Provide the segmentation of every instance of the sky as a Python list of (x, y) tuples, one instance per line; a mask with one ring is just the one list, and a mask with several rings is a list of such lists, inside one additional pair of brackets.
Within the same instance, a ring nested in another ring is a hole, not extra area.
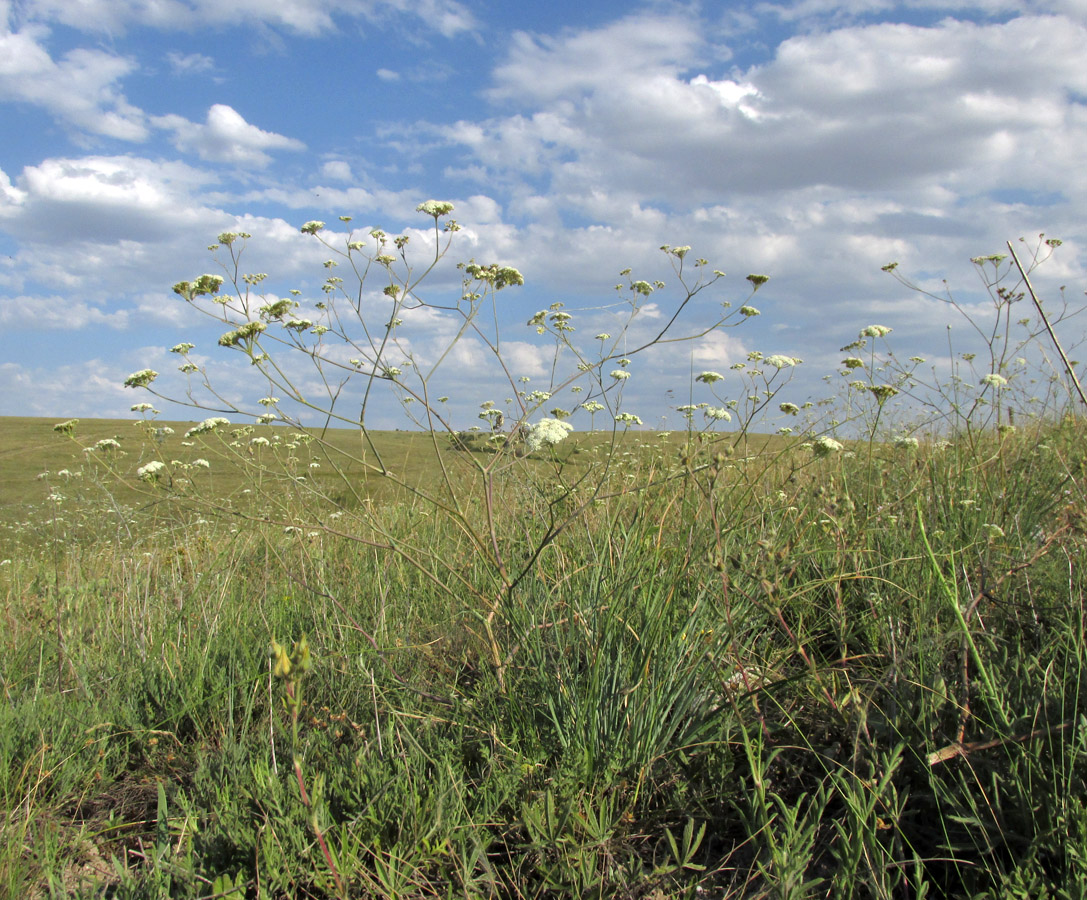
[[(665, 283), (646, 298), (613, 356), (655, 334), (685, 296), (665, 246), (692, 246), (683, 266), (689, 282), (698, 257), (725, 274), (686, 307), (680, 330), (694, 335), (732, 303), (728, 327), (634, 357), (609, 395), (653, 427), (676, 427), (680, 403), (740, 399), (748, 391), (733, 367), (756, 351), (801, 359), (779, 399), (802, 402), (829, 391), (847, 344), (871, 323), (892, 328), (893, 352), (937, 366), (970, 349), (974, 331), (954, 306), (905, 286), (880, 269), (888, 263), (930, 293), (950, 292), (984, 326), (992, 310), (972, 259), (1044, 233), (1065, 242), (1035, 277), (1040, 293), (1080, 306), (1087, 283), (1087, 2), (1083, 0), (807, 0), (751, 3), (609, 2), (529, 4), (476, 0), (0, 0), (0, 415), (126, 417), (147, 395), (122, 386), (129, 373), (152, 367), (162, 394), (255, 411), (271, 388), (242, 354), (216, 346), (225, 329), (171, 292), (172, 284), (222, 270), (223, 253), (208, 250), (222, 231), (246, 232), (242, 272), (268, 274), (259, 287), (270, 300), (295, 297), (316, 323), (331, 252), (300, 226), (324, 220), (323, 238), (340, 249), (376, 229), (409, 236), (408, 261), (425, 270), (435, 237), (418, 205), (430, 199), (452, 202), (460, 232), (415, 296), (430, 306), (406, 311), (395, 351), (423, 372), (443, 361), (427, 390), (450, 395), (448, 422), (473, 425), (481, 402), (504, 404), (519, 390), (555, 390), (554, 402), (571, 409), (593, 393), (568, 394), (576, 359), (526, 322), (556, 302), (572, 315), (568, 337), (587, 358), (600, 353), (599, 332), (621, 334), (629, 280)], [(526, 284), (501, 291), (486, 319), (500, 329), (507, 382), (484, 344), (469, 337), (441, 356), (456, 334), (461, 261), (516, 267)], [(328, 393), (311, 360), (297, 351), (285, 354), (284, 371), (308, 401)], [(383, 281), (370, 278), (363, 289), (363, 311), (372, 326), (389, 314)], [(196, 345), (189, 356), (221, 394), (210, 398), (168, 349), (185, 340)], [(374, 427), (411, 427), (391, 393), (372, 403)], [(347, 355), (328, 337), (305, 335), (328, 349), (335, 384)], [(207, 413), (154, 399), (164, 418), (200, 419)], [(711, 392), (691, 377), (706, 369), (728, 374)], [(1075, 347), (1082, 327), (1072, 318), (1061, 336)], [(745, 275), (771, 276), (753, 297)], [(354, 405), (357, 377), (337, 399)], [(734, 315), (744, 303), (760, 310), (757, 318)]]

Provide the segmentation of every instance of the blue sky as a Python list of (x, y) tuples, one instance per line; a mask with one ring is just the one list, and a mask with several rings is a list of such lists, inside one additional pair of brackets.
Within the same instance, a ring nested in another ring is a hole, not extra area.
[[(429, 198), (453, 201), (462, 231), (423, 295), (437, 305), (460, 293), (455, 259), (517, 266), (527, 285), (501, 293), (499, 311), (512, 373), (534, 389), (551, 388), (553, 349), (525, 320), (557, 300), (574, 314), (578, 340), (616, 328), (614, 285), (621, 270), (665, 282), (630, 333), (636, 339), (679, 300), (661, 244), (685, 245), (728, 275), (697, 301), (692, 321), (749, 299), (745, 274), (771, 275), (756, 297), (762, 316), (688, 344), (669, 346), (632, 362), (623, 404), (652, 424), (678, 424), (670, 407), (691, 397), (691, 370), (726, 370), (755, 350), (804, 358), (783, 398), (800, 402), (828, 392), (822, 376), (840, 369), (841, 348), (869, 323), (892, 326), (895, 352), (948, 363), (948, 324), (967, 351), (972, 331), (949, 305), (907, 290), (879, 269), (887, 262), (937, 293), (944, 280), (981, 322), (989, 312), (971, 257), (1001, 251), (1006, 240), (1046, 232), (1065, 243), (1038, 275), (1038, 286), (1079, 304), (1087, 285), (1083, 210), (1087, 208), (1087, 5), (1081, 0), (942, 2), (935, 0), (802, 0), (796, 3), (515, 3), (444, 0), (241, 0), (0, 0), (0, 415), (123, 416), (143, 397), (121, 386), (129, 372), (154, 367), (164, 393), (182, 396), (187, 386), (168, 347), (192, 340), (195, 360), (245, 409), (266, 392), (247, 363), (215, 346), (222, 328), (201, 318), (169, 290), (175, 282), (217, 269), (207, 247), (222, 230), (247, 231), (246, 270), (266, 272), (269, 295), (319, 299), (328, 253), (298, 228), (309, 219), (328, 221), (331, 239), (347, 240), (338, 215), (353, 215), (352, 227), (412, 234), (422, 260), (426, 223), (414, 207)], [(508, 397), (480, 345), (466, 342), (441, 380), (460, 426), (472, 423), (480, 402)], [(404, 358), (435, 359), (453, 331), (449, 317), (416, 315), (405, 323)], [(374, 425), (403, 424), (394, 405), (375, 406)], [(199, 413), (158, 403), (165, 417), (200, 417)], [(365, 294), (374, 316), (380, 314), (381, 283)], [(297, 370), (301, 389), (320, 389), (312, 371)], [(717, 401), (744, 390), (726, 380)], [(1073, 319), (1063, 337), (1076, 344), (1080, 328)]]

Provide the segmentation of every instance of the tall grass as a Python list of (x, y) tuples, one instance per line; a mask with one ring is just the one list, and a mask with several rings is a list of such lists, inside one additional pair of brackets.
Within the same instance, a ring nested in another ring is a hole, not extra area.
[[(145, 446), (60, 427), (93, 448), (78, 476), (51, 466), (1, 568), (0, 709), (0, 893), (31, 897), (199, 898), (388, 897), (1080, 897), (1087, 886), (1087, 745), (1084, 582), (1077, 560), (1087, 536), (1083, 426), (1060, 404), (1057, 379), (1033, 408), (1018, 391), (1029, 379), (993, 334), (981, 371), (930, 382), (880, 347), (888, 329), (869, 326), (842, 365), (852, 383), (833, 404), (781, 407), (802, 432), (765, 440), (751, 430), (798, 359), (752, 357), (747, 411), (729, 434), (690, 429), (669, 438), (612, 431), (521, 449), (502, 435), (420, 433), (386, 442), (377, 433), (217, 427), (202, 447), (185, 448), (150, 423)], [(1000, 323), (1016, 297), (995, 291)]]
[[(405, 505), (389, 509), (386, 526), (443, 555), (468, 586), (459, 603), (403, 559), (333, 534), (284, 534), (281, 527), (134, 521), (132, 542), (94, 540), (21, 551), (3, 570), (5, 625), (0, 743), (5, 840), (0, 875), (10, 896), (262, 896), (674, 896), (700, 888), (719, 896), (1077, 896), (1085, 881), (1084, 585), (1076, 561), (1085, 535), (1082, 431), (1071, 419), (1017, 432), (901, 451), (880, 444), (885, 465), (875, 474), (866, 453), (811, 462), (809, 450), (786, 449), (752, 476), (714, 460), (669, 496), (616, 491), (537, 557), (516, 601), (499, 621), (504, 679), (493, 664), (478, 597), (490, 577), (461, 531)], [(267, 648), (306, 635), (312, 651), (293, 749), (291, 718)], [(501, 529), (513, 555), (534, 549), (539, 509), (510, 505)], [(636, 464), (641, 478), (677, 451), (646, 449)], [(297, 752), (310, 803), (303, 802), (290, 760)]]

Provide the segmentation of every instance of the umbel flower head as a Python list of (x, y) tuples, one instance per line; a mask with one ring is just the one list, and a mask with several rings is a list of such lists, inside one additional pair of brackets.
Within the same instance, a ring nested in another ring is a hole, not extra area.
[(137, 469), (137, 476), (140, 480), (149, 481), (157, 481), (160, 476), (166, 471), (166, 464), (158, 460), (153, 460)]
[(714, 371), (704, 371), (697, 376), (695, 380), (702, 383), (711, 384), (723, 380), (724, 376)]
[(764, 357), (763, 362), (780, 370), (785, 368), (794, 367), (802, 363), (802, 359), (776, 354)]
[(416, 207), (416, 211), (432, 216), (436, 219), (442, 216), (447, 215), (453, 211), (454, 207), (453, 203), (445, 201), (428, 200)]
[(129, 375), (124, 382), (124, 387), (146, 387), (151, 384), (158, 375), (157, 372), (151, 369), (144, 369)]
[(185, 433), (185, 438), (190, 438), (194, 436), (212, 432), (221, 427), (229, 426), (230, 423), (228, 419), (221, 417), (211, 417), (206, 419), (189, 429)]
[(816, 456), (823, 457), (842, 452), (844, 448), (842, 444), (836, 440), (825, 435), (823, 435), (812, 441), (812, 448)]
[(528, 450), (534, 452), (543, 448), (556, 445), (568, 436), (574, 428), (570, 423), (554, 418), (544, 418), (529, 429), (525, 439)]

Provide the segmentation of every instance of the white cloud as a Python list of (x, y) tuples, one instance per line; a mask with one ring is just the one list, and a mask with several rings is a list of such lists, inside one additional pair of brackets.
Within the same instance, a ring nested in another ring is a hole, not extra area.
[(86, 31), (111, 33), (120, 32), (133, 24), (164, 29), (194, 29), (207, 26), (264, 25), (307, 36), (326, 33), (337, 27), (337, 20), (355, 19), (382, 24), (408, 16), (429, 29), (448, 37), (473, 28), (476, 21), (467, 8), (456, 0), (280, 0), (271, 4), (264, 0), (108, 0), (27, 0), (25, 14), (44, 21), (54, 21)]
[(215, 62), (211, 57), (196, 52), (185, 54), (175, 51), (171, 51), (166, 54), (166, 59), (175, 73), (180, 74), (197, 74), (215, 70)]
[(143, 141), (148, 135), (144, 114), (129, 103), (116, 85), (136, 68), (135, 61), (101, 50), (75, 48), (56, 62), (42, 44), (50, 33), (40, 26), (29, 26), (14, 32), (5, 28), (6, 22), (0, 22), (0, 94), (0, 100), (22, 102), (43, 108), (66, 125), (87, 133), (130, 141)]
[(129, 323), (129, 315), (127, 310), (109, 311), (83, 301), (60, 295), (46, 296), (20, 296), (0, 297), (0, 324), (6, 332), (31, 331), (75, 331), (97, 325), (118, 329), (125, 329)]
[(340, 160), (332, 160), (323, 164), (321, 170), (322, 176), (336, 181), (349, 182), (355, 180), (350, 166), (347, 162)]
[(152, 118), (154, 126), (174, 132), (173, 143), (180, 151), (190, 153), (195, 152), (201, 159), (259, 167), (267, 166), (273, 160), (266, 150), (305, 150), (305, 144), (299, 140), (263, 130), (249, 123), (231, 107), (223, 104), (215, 104), (209, 109), (205, 123), (199, 126), (176, 114)]
[[(1083, 109), (1068, 98), (1087, 94), (1087, 71), (1082, 64), (1087, 28), (1061, 17), (1021, 17), (1002, 24), (981, 25), (949, 20), (929, 28), (892, 24), (868, 25), (790, 38), (780, 45), (773, 60), (727, 78), (711, 78), (703, 67), (714, 55), (692, 23), (634, 17), (601, 29), (550, 38), (516, 37), (507, 59), (495, 69), (491, 99), (518, 107), (509, 116), (458, 122), (444, 133), (495, 174), (548, 172), (553, 189), (572, 197), (629, 190), (641, 198), (697, 202), (822, 184), (850, 190), (901, 188), (934, 178), (988, 178), (990, 183), (1023, 182), (1025, 161), (1029, 179), (1049, 187), (1064, 166), (1032, 165), (1042, 147), (1068, 155), (1087, 132)], [(1056, 129), (1065, 131), (1068, 145), (1051, 147)]]

